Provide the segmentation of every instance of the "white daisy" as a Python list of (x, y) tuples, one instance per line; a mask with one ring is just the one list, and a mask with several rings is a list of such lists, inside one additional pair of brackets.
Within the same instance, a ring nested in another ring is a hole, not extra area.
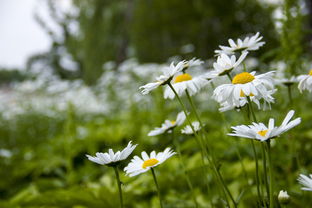
[[(238, 110), (247, 104), (248, 104), (248, 101), (246, 96), (241, 92), (240, 96), (240, 100), (239, 105), (235, 105), (235, 103), (230, 103), (226, 101), (227, 102), (220, 103), (221, 108), (220, 106), (219, 110), (220, 112), (224, 112), (229, 110), (238, 109)], [(268, 90), (267, 93), (267, 97), (264, 101), (262, 105), (262, 109), (264, 110), (271, 109), (271, 103), (274, 103), (275, 98), (271, 96), (276, 92), (276, 89), (272, 90)], [(259, 110), (261, 109), (261, 106), (260, 101), (262, 97), (260, 96), (255, 96), (252, 94), (249, 95), (251, 102), (252, 102), (256, 104)]]
[(180, 112), (177, 116), (176, 120), (171, 121), (169, 120), (165, 120), (165, 122), (160, 126), (162, 127), (157, 127), (153, 130), (148, 133), (148, 136), (154, 136), (162, 134), (166, 132), (171, 132), (171, 130), (177, 126), (181, 126), (184, 122), (186, 118), (186, 116), (184, 112)]
[[(194, 133), (190, 125), (188, 125), (184, 127), (181, 131), (181, 133), (189, 135), (191, 134), (195, 134)], [(200, 124), (199, 122), (195, 121), (196, 122), (192, 122), (192, 127), (193, 127), (195, 132), (197, 132), (201, 129)]]
[(309, 175), (309, 177), (305, 175), (301, 174), (300, 175), (298, 179), (297, 179), (301, 185), (305, 186), (300, 189), (307, 191), (312, 191), (312, 174)]
[(287, 191), (285, 191), (281, 190), (278, 195), (278, 201), (282, 204), (288, 204), (290, 200), (290, 196), (288, 195)]
[(233, 79), (231, 84), (224, 84), (219, 86), (214, 90), (213, 94), (213, 98), (220, 103), (227, 103), (232, 106), (241, 106), (241, 98), (245, 96), (249, 96), (250, 97), (255, 96), (256, 100), (263, 99), (268, 103), (272, 102), (272, 96), (270, 91), (274, 90), (272, 75), (275, 72), (273, 71), (262, 74), (255, 76), (255, 72), (250, 72), (252, 73), (244, 72), (236, 75)]
[(199, 59), (193, 58), (190, 60), (185, 62), (184, 67), (184, 69), (189, 69), (189, 68), (201, 66), (204, 62)]
[(183, 70), (185, 66), (187, 63), (186, 61), (182, 61), (177, 64), (175, 66), (173, 62), (172, 62), (169, 67), (165, 67), (163, 71), (163, 74), (156, 78), (156, 82), (149, 83), (139, 88), (144, 95), (157, 88), (162, 85), (164, 85), (171, 81), (171, 80), (175, 74)]
[(262, 123), (254, 123), (251, 125), (245, 126), (247, 125), (241, 125), (231, 128), (235, 131), (232, 133), (230, 133), (227, 135), (254, 139), (261, 141), (265, 141), (279, 136), (283, 133), (287, 131), (300, 124), (301, 122), (301, 118), (297, 118), (294, 120), (290, 121), (294, 114), (294, 110), (290, 110), (292, 111), (289, 111), (282, 123), (281, 126), (274, 126), (274, 119), (271, 118), (269, 121), (268, 127), (266, 126)]
[(112, 149), (109, 149), (108, 153), (105, 153), (97, 152), (95, 157), (88, 155), (86, 155), (89, 160), (93, 162), (97, 163), (101, 165), (116, 165), (117, 162), (124, 160), (131, 154), (136, 147), (138, 145), (132, 145), (130, 140), (127, 146), (127, 147), (122, 150), (115, 153), (114, 152)]
[[(172, 86), (180, 97), (185, 94), (186, 89), (191, 96), (197, 93), (205, 86), (209, 83), (209, 79), (208, 81), (205, 76), (200, 75), (198, 76), (194, 76), (194, 77), (188, 73), (182, 73), (178, 74), (173, 78), (171, 82)], [(164, 92), (164, 98), (167, 99), (167, 98), (172, 99), (176, 96), (175, 95), (171, 88), (167, 85)]]
[(163, 152), (156, 153), (155, 151), (152, 151), (148, 157), (148, 155), (145, 151), (141, 153), (142, 159), (138, 156), (134, 156), (134, 157), (131, 161), (123, 170), (127, 173), (125, 174), (130, 176), (130, 177), (138, 175), (147, 171), (154, 167), (155, 167), (161, 164), (176, 153), (171, 150), (170, 148), (166, 148)]
[(228, 73), (229, 73), (236, 68), (243, 62), (246, 57), (248, 53), (249, 52), (243, 52), (241, 56), (236, 61), (236, 57), (235, 55), (229, 56), (227, 54), (223, 53), (218, 56), (217, 61), (214, 63), (213, 64), (214, 70), (210, 72), (209, 71), (210, 75), (214, 74), (216, 76), (214, 77), (226, 75)]
[(312, 69), (310, 70), (308, 75), (301, 75), (298, 77), (299, 83), (298, 87), (301, 93), (304, 90), (309, 90), (307, 91), (312, 92)]
[(231, 39), (228, 40), (228, 42), (230, 46), (219, 46), (221, 50), (215, 50), (215, 53), (219, 54), (224, 53), (228, 54), (232, 54), (236, 52), (243, 51), (253, 51), (257, 50), (266, 43), (264, 42), (260, 42), (260, 40), (264, 37), (260, 36), (259, 38), (259, 32), (257, 32), (254, 36), (250, 37), (246, 37), (244, 40), (238, 39), (237, 38), (237, 42), (235, 42)]

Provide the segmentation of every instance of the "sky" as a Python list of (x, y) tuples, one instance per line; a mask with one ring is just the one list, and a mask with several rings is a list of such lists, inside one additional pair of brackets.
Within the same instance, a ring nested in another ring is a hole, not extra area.
[(34, 18), (35, 9), (37, 5), (40, 0), (1, 0), (0, 3), (0, 67), (12, 68), (16, 67), (20, 68), (24, 67), (28, 57), (39, 52), (43, 52), (48, 50), (51, 44), (50, 40), (48, 36), (45, 32), (37, 23)]

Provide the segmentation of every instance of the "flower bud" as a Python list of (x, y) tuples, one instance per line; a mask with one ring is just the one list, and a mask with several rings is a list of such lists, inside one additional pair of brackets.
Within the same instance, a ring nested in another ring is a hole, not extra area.
[(288, 191), (283, 191), (282, 189), (279, 193), (278, 198), (279, 203), (282, 204), (286, 205), (287, 204), (290, 202), (290, 197), (287, 192)]

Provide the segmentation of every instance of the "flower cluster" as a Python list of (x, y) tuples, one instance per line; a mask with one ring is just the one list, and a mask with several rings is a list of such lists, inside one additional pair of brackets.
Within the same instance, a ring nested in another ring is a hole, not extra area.
[[(212, 98), (219, 103), (221, 112), (236, 109), (242, 109), (247, 112), (251, 125), (238, 125), (232, 127), (233, 132), (226, 134), (230, 136), (246, 138), (252, 139), (252, 143), (255, 160), (256, 179), (257, 191), (266, 188), (266, 198), (263, 193), (258, 192), (259, 201), (267, 203), (272, 207), (274, 203), (273, 177), (273, 173), (271, 154), (271, 140), (278, 137), (297, 126), (302, 122), (300, 117), (292, 119), (295, 113), (294, 109), (289, 111), (280, 125), (275, 125), (275, 119), (270, 118), (267, 125), (261, 122), (257, 122), (256, 114), (252, 106), (256, 104), (259, 109), (267, 110), (275, 100), (274, 94), (277, 90), (276, 88), (277, 80), (289, 87), (298, 80), (299, 84), (298, 86), (301, 91), (306, 89), (312, 92), (312, 69), (308, 75), (303, 75), (296, 78), (294, 77), (290, 79), (274, 77), (276, 71), (270, 71), (261, 73), (248, 69), (245, 63), (247, 56), (253, 51), (257, 50), (266, 43), (262, 41), (262, 36), (258, 33), (255, 34), (242, 40), (237, 38), (237, 42), (229, 38), (229, 46), (218, 46), (221, 48), (215, 51), (217, 60), (212, 64), (213, 70), (204, 73), (202, 70), (204, 62), (198, 59), (194, 58), (190, 60), (183, 60), (176, 63), (172, 62), (169, 66), (163, 67), (163, 73), (152, 82), (139, 87), (144, 96), (159, 87), (164, 85), (164, 99), (172, 99), (176, 98), (183, 110), (177, 115), (175, 120), (168, 119), (163, 122), (160, 127), (156, 127), (147, 134), (147, 136), (159, 136), (163, 134), (171, 134), (173, 143), (177, 149), (177, 153), (181, 156), (181, 152), (179, 146), (179, 140), (175, 138), (176, 129), (182, 126), (187, 119), (188, 124), (181, 129), (180, 134), (194, 136), (201, 149), (202, 161), (204, 165), (209, 165), (220, 182), (223, 191), (226, 190), (226, 194), (232, 201), (235, 208), (236, 202), (225, 184), (214, 157), (213, 152), (210, 148), (206, 135), (207, 131), (206, 125), (202, 122), (199, 114), (191, 97), (197, 94), (202, 90), (210, 83), (213, 88)], [(132, 177), (151, 170), (157, 190), (159, 190), (154, 168), (164, 162), (169, 158), (176, 154), (171, 148), (167, 148), (162, 152), (157, 153), (153, 151), (148, 155), (144, 150), (141, 154), (141, 157), (135, 155), (124, 169), (126, 175)], [(104, 164), (114, 167), (118, 166), (120, 161), (125, 160), (132, 152), (137, 147), (129, 142), (128, 146), (123, 150), (115, 153), (110, 148), (108, 153), (96, 153), (95, 157), (87, 155), (88, 159), (99, 164)], [(262, 171), (264, 173), (270, 172), (269, 177), (265, 174), (263, 180), (259, 180), (259, 172), (257, 150), (253, 140), (262, 142), (262, 158), (263, 162)], [(302, 189), (312, 191), (311, 184), (312, 179), (304, 175), (300, 175), (298, 181), (306, 187)], [(280, 191), (278, 198), (281, 204), (285, 204), (289, 202), (289, 195), (284, 191)], [(192, 110), (190, 114), (181, 97), (185, 95)], [(192, 112), (198, 120), (192, 122)], [(187, 171), (183, 170), (189, 182)], [(182, 166), (185, 167), (183, 161), (180, 156)], [(221, 79), (226, 76), (229, 80)], [(119, 178), (117, 171), (115, 176)], [(192, 185), (188, 183), (191, 190)], [(231, 207), (229, 201), (227, 206)], [(215, 87), (215, 82), (219, 85)], [(161, 208), (162, 203), (160, 199)]]

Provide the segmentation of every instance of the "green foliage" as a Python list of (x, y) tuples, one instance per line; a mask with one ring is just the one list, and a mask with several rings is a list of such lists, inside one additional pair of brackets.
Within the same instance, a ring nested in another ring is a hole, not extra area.
[(8, 84), (14, 82), (22, 81), (26, 79), (26, 77), (25, 73), (21, 72), (22, 71), (15, 69), (17, 70), (7, 69), (1, 69), (0, 67), (0, 85), (4, 84)]
[[(118, 207), (118, 193), (113, 170), (108, 167), (95, 164), (87, 160), (85, 154), (93, 154), (98, 151), (105, 151), (109, 148), (116, 150), (123, 148), (130, 139), (139, 144), (133, 154), (138, 154), (144, 150), (148, 152), (152, 150), (160, 151), (169, 146), (173, 146), (171, 137), (167, 135), (156, 137), (147, 137), (147, 132), (155, 126), (159, 126), (163, 120), (174, 117), (178, 109), (174, 102), (166, 101), (165, 105), (143, 108), (139, 105), (133, 105), (130, 111), (121, 113), (115, 112), (105, 116), (96, 115), (87, 117), (76, 113), (80, 109), (75, 109), (70, 103), (68, 113), (62, 117), (54, 118), (31, 113), (19, 116), (12, 120), (1, 119), (0, 131), (2, 148), (11, 150), (13, 154), (10, 158), (3, 157), (0, 161), (0, 177), (7, 180), (1, 180), (0, 187), (1, 198), (0, 207), (108, 207)], [(216, 154), (218, 161), (221, 165), (220, 169), (235, 198), (240, 197), (240, 207), (255, 207), (256, 197), (256, 192), (253, 178), (255, 170), (251, 147), (248, 140), (225, 136), (230, 130), (230, 126), (246, 123), (244, 112), (229, 112), (222, 114), (218, 112), (211, 101), (207, 101), (205, 107), (200, 109), (208, 134), (208, 139)], [(286, 189), (292, 198), (291, 207), (303, 207), (311, 202), (310, 197), (302, 194), (296, 181), (299, 173), (305, 172), (312, 157), (310, 152), (312, 135), (308, 122), (312, 117), (308, 104), (312, 100), (305, 100), (306, 105), (297, 103), (294, 107), (284, 100), (287, 94), (286, 88), (280, 88), (281, 94), (276, 98), (277, 102), (269, 114), (260, 112), (256, 114), (261, 121), (267, 121), (269, 117), (281, 118), (287, 110), (291, 108), (296, 110), (296, 114), (302, 117), (303, 123), (289, 133), (277, 139), (273, 149), (273, 158), (275, 170), (275, 190)], [(192, 137), (177, 134), (181, 147), (183, 160), (189, 173), (195, 189), (195, 194), (201, 207), (208, 207), (212, 204), (217, 207), (225, 207), (219, 196), (217, 185), (212, 173), (205, 177), (210, 168), (202, 168), (199, 148)], [(162, 193), (165, 198), (166, 207), (193, 207), (192, 199), (184, 177), (178, 157), (174, 156), (156, 169)], [(158, 207), (157, 195), (152, 180), (152, 176), (148, 173), (132, 178), (128, 177), (121, 173), (126, 207)], [(153, 99), (161, 99), (161, 94), (156, 91), (153, 95)], [(295, 90), (294, 100), (298, 100), (303, 97)], [(127, 160), (121, 166), (127, 165)], [(205, 181), (209, 181), (208, 188)]]

